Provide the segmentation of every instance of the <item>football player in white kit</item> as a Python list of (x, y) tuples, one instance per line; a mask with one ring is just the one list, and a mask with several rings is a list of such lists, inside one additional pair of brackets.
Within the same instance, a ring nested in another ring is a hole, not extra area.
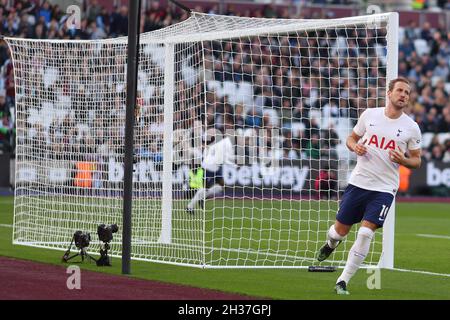
[(206, 146), (203, 152), (203, 160), (201, 165), (204, 170), (204, 187), (199, 189), (191, 200), (186, 209), (186, 211), (192, 214), (194, 213), (194, 209), (197, 203), (200, 203), (203, 207), (205, 198), (209, 198), (222, 191), (224, 184), (222, 169), (223, 164), (234, 164), (234, 147), (230, 137), (226, 136), (222, 137), (221, 132), (217, 129), (209, 129), (206, 135), (210, 143), (210, 144)]
[(409, 80), (402, 78), (398, 78), (390, 81), (387, 96), (388, 100), (386, 107), (366, 109), (361, 115), (346, 143), (348, 149), (357, 154), (357, 163), (350, 177), (349, 183), (342, 197), (334, 225), (328, 230), (326, 243), (320, 249), (317, 258), (320, 262), (325, 260), (344, 239), (349, 232), (353, 224), (361, 222), (356, 239), (349, 253), (345, 267), (336, 284), (335, 291), (339, 294), (349, 294), (347, 287), (349, 281), (359, 268), (368, 253), (375, 230), (382, 227), (399, 185), (399, 165), (412, 169), (420, 168), (421, 162), (421, 133), (419, 127), (410, 117), (403, 113), (403, 109), (408, 106), (410, 91)]

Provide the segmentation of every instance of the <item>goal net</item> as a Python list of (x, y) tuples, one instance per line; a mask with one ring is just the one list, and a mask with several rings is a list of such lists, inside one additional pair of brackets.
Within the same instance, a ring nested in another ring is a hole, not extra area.
[[(364, 108), (384, 107), (387, 81), (396, 76), (397, 65), (396, 40), (398, 17), (395, 13), (327, 20), (260, 19), (192, 13), (189, 19), (169, 27), (140, 35), (140, 56), (138, 66), (138, 92), (135, 110), (132, 221), (132, 259), (205, 267), (306, 267), (316, 263), (315, 254), (326, 239), (326, 232), (335, 219), (340, 197), (356, 159), (345, 147), (345, 141)], [(121, 255), (121, 238), (127, 48), (127, 38), (90, 41), (59, 41), (6, 38), (12, 52), (16, 88), (17, 134), (15, 203), (13, 242), (18, 244), (66, 250), (76, 229), (91, 233), (90, 252), (97, 252), (99, 243), (95, 235), (98, 224), (119, 224), (119, 229), (110, 246), (114, 256)], [(365, 262), (367, 266), (393, 267), (393, 212), (383, 232), (378, 232)], [(355, 235), (353, 231), (347, 239), (323, 265), (343, 266)], [(205, 168), (206, 155), (215, 150), (216, 169)], [(222, 140), (231, 142), (233, 155), (218, 147)], [(193, 210), (185, 210), (193, 202)]]

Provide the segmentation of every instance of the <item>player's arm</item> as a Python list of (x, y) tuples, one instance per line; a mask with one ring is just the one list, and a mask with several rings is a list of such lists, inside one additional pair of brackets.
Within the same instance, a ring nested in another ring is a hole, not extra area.
[(224, 148), (223, 152), (224, 156), (223, 163), (224, 164), (232, 165), (235, 164), (235, 148), (229, 137), (226, 138), (226, 143), (224, 144)]
[(352, 132), (347, 139), (346, 144), (347, 148), (351, 151), (356, 153), (358, 156), (362, 156), (366, 154), (367, 150), (363, 143), (359, 142), (364, 135), (366, 131), (366, 128), (365, 123), (369, 112), (369, 108), (362, 113), (357, 122), (357, 123), (353, 129)]
[(396, 150), (390, 150), (389, 153), (391, 160), (392, 161), (399, 164), (404, 166), (410, 169), (415, 169), (420, 168), (421, 164), (421, 149), (409, 150), (409, 155), (407, 158), (405, 155), (400, 149)]
[(350, 151), (354, 152), (359, 156), (363, 156), (367, 151), (366, 147), (363, 144), (359, 143), (361, 136), (357, 135), (353, 130), (352, 132), (347, 139), (346, 143), (347, 147)]

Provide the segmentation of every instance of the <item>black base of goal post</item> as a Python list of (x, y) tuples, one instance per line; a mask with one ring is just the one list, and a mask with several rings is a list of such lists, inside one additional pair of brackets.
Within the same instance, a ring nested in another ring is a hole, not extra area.
[(128, 29), (127, 80), (126, 118), (125, 131), (125, 145), (124, 168), (124, 183), (123, 206), (122, 255), (122, 274), (130, 274), (131, 249), (132, 219), (133, 166), (134, 150), (133, 140), (134, 138), (134, 122), (137, 91), (137, 72), (139, 56), (139, 37), (141, 0), (130, 0), (129, 4)]
[(333, 266), (309, 266), (308, 269), (309, 272), (333, 272), (337, 270), (337, 268)]

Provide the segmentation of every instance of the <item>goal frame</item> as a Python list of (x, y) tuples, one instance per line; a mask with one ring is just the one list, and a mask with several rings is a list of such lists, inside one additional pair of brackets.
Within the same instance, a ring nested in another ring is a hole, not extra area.
[[(319, 29), (322, 22), (326, 28), (343, 26), (349, 23), (366, 23), (370, 18), (375, 20), (379, 17), (387, 18), (387, 46), (386, 83), (397, 77), (398, 61), (398, 33), (399, 17), (397, 12), (365, 16), (336, 19), (333, 24), (327, 23), (322, 20), (310, 20), (306, 23), (293, 24), (286, 26), (272, 27), (269, 32), (263, 28), (252, 28), (244, 30), (223, 32), (213, 32), (193, 35), (192, 37), (174, 36), (168, 38), (163, 41), (151, 40), (145, 43), (163, 43), (165, 47), (165, 56), (166, 62), (174, 61), (174, 52), (175, 44), (227, 39), (246, 36), (255, 36), (263, 34), (280, 33), (286, 33), (300, 30), (305, 31)], [(173, 106), (174, 70), (172, 62), (164, 76), (165, 80), (164, 85), (164, 143), (163, 152), (165, 160), (162, 173), (163, 177), (162, 226), (161, 236), (158, 242), (167, 244), (171, 242), (172, 192), (172, 171), (173, 159), (171, 148), (173, 137)], [(383, 227), (381, 258), (378, 263), (379, 268), (394, 269), (395, 207), (395, 199)], [(260, 268), (307, 268), (307, 266), (217, 266), (204, 263), (197, 265), (132, 257), (133, 260), (140, 260), (204, 268), (249, 268), (253, 269)], [(21, 242), (17, 242), (14, 238), (15, 231), (13, 234), (13, 243), (38, 247), (49, 248), (44, 246)], [(203, 257), (206, 257), (206, 249), (203, 242)], [(16, 161), (16, 175), (18, 173)], [(203, 216), (206, 210), (203, 209)], [(112, 255), (118, 257), (120, 255)]]

